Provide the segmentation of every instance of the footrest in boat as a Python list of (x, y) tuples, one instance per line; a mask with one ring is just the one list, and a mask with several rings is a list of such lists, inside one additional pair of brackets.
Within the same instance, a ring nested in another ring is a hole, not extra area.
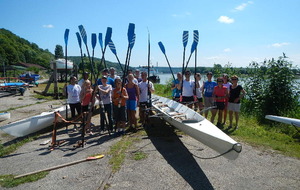
[(198, 123), (199, 121), (195, 119), (186, 119), (181, 121), (183, 123)]

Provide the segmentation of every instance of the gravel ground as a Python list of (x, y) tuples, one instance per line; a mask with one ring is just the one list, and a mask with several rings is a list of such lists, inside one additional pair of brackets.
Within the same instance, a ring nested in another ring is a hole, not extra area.
[[(80, 137), (80, 133), (69, 130), (68, 135), (64, 129), (59, 131), (57, 140), (67, 139), (67, 142), (53, 151), (49, 151), (48, 145), (41, 146), (40, 143), (51, 138), (51, 132), (42, 133), (36, 141), (25, 144), (13, 153), (0, 159), (0, 175), (9, 174), (17, 175), (50, 167), (82, 159), (94, 154), (105, 154), (104, 158), (97, 160), (82, 163), (51, 171), (46, 177), (38, 181), (17, 186), (11, 189), (62, 189), (66, 190), (81, 189), (126, 189), (130, 190), (139, 189), (174, 189), (178, 190), (189, 189), (258, 189), (299, 189), (300, 163), (299, 159), (287, 157), (270, 150), (265, 150), (242, 143), (243, 150), (238, 159), (232, 161), (221, 157), (214, 159), (202, 159), (198, 157), (210, 157), (218, 154), (188, 136), (176, 136), (171, 127), (157, 120), (148, 132), (159, 130), (167, 128), (167, 136), (137, 136), (140, 140), (136, 142), (132, 148), (126, 152), (126, 159), (120, 170), (112, 174), (109, 162), (110, 157), (107, 153), (112, 145), (119, 141), (121, 137), (114, 138), (104, 134), (86, 135), (87, 143), (84, 148), (76, 148), (72, 147)], [(12, 111), (13, 120), (31, 116), (44, 110), (49, 110), (49, 105), (58, 105), (59, 101), (46, 102)], [(7, 106), (26, 104), (31, 104), (37, 101), (30, 96), (30, 91), (26, 91), (22, 101), (19, 96), (0, 98), (0, 107)], [(0, 132), (1, 144), (11, 143), (14, 138)], [(136, 151), (145, 153), (147, 157), (141, 160), (134, 160), (132, 156)], [(92, 119), (95, 125), (99, 125), (99, 115), (95, 115)], [(2, 122), (0, 126), (6, 124)]]

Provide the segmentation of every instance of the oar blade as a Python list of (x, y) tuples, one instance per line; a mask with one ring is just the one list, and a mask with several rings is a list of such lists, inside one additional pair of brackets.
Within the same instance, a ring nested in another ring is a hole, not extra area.
[(87, 35), (85, 30), (83, 26), (84, 25), (79, 25), (78, 27), (83, 41), (87, 46)]
[(194, 30), (194, 39), (191, 49), (191, 54), (194, 52), (197, 47), (199, 39), (199, 34), (198, 30)]
[(109, 45), (109, 47), (113, 54), (117, 55), (116, 49), (114, 44), (112, 40), (111, 40), (108, 45)]
[(91, 42), (93, 50), (94, 49), (96, 45), (97, 41), (97, 37), (95, 33), (92, 33), (91, 38)]
[(103, 51), (103, 42), (102, 33), (99, 33), (98, 37), (100, 46), (101, 46), (101, 50)]
[(65, 45), (69, 44), (68, 43), (69, 29), (66, 29), (64, 35)]
[(165, 48), (162, 42), (160, 42), (162, 41), (158, 42), (158, 44), (160, 48), (164, 55), (165, 53)]
[(130, 49), (132, 49), (135, 43), (136, 36), (135, 33), (132, 39), (132, 40), (129, 45), (130, 47)]
[(111, 40), (112, 32), (112, 28), (111, 27), (107, 27), (107, 29), (105, 39), (105, 47), (108, 45)]
[(130, 44), (135, 36), (134, 32), (135, 30), (135, 24), (131, 23), (129, 23), (128, 32), (127, 34), (128, 38), (128, 43)]
[(188, 35), (189, 37), (188, 31), (183, 31), (183, 37), (182, 37), (184, 49), (187, 45), (188, 41)]
[(78, 42), (80, 48), (82, 48), (82, 42), (79, 32), (76, 32), (76, 34)]

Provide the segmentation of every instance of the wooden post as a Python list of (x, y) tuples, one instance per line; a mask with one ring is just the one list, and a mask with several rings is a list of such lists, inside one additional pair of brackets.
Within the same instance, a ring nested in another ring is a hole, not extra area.
[(56, 60), (53, 64), (53, 68), (54, 70), (53, 74), (54, 88), (54, 93), (55, 99), (58, 99), (58, 91), (57, 76), (57, 69)]

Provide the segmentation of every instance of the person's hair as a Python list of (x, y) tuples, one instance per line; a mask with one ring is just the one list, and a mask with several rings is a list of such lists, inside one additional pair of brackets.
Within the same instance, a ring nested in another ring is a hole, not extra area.
[(200, 73), (196, 73), (195, 75), (201, 77), (201, 74)]
[(224, 81), (223, 77), (219, 77), (218, 76), (217, 81), (223, 81), (224, 83)]
[(207, 75), (213, 75), (213, 73), (211, 72), (207, 72), (206, 76)]
[(236, 75), (231, 76), (231, 80), (233, 78), (236, 78), (238, 81), (238, 76)]
[(119, 78), (116, 78), (114, 82), (116, 86), (117, 84), (117, 82), (121, 82), (123, 81)]

